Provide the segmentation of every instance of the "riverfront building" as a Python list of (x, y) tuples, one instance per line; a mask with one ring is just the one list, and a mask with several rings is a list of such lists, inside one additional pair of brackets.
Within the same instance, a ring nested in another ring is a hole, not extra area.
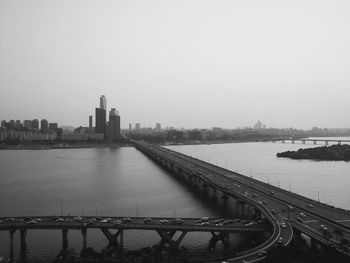
[(95, 121), (96, 133), (100, 133), (105, 134), (106, 132), (106, 111), (104, 109), (96, 108), (95, 111)]
[(49, 129), (49, 125), (47, 120), (46, 119), (42, 119), (41, 122), (41, 131), (43, 132), (47, 132)]
[(109, 139), (112, 141), (119, 141), (120, 139), (120, 117), (118, 111), (114, 108), (113, 107), (109, 113)]

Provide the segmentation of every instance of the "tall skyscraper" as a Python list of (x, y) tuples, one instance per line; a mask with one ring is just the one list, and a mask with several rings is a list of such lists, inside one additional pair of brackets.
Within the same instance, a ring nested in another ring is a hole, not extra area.
[(38, 130), (39, 130), (39, 120), (37, 119), (33, 119), (32, 122), (32, 128)]
[(129, 123), (129, 130), (132, 130), (132, 125), (133, 124)]
[(112, 141), (119, 141), (120, 139), (120, 117), (118, 111), (114, 108), (113, 107), (109, 113), (109, 139)]
[(95, 125), (96, 133), (101, 133), (105, 134), (106, 132), (106, 111), (104, 110), (105, 109), (95, 108)]
[(89, 117), (89, 133), (93, 133), (93, 126), (92, 128), (93, 118), (92, 120), (93, 116), (91, 114)]
[(106, 112), (107, 106), (107, 104), (105, 95), (102, 95), (100, 98), (100, 109), (104, 109)]
[(107, 101), (106, 103), (106, 98), (103, 94), (100, 98), (100, 108), (96, 108), (95, 111), (95, 125), (96, 133), (103, 133), (105, 137), (106, 135), (106, 107)]

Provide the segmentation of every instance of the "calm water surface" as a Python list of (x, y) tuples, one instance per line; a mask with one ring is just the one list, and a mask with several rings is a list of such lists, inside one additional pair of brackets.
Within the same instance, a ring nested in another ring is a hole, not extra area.
[[(206, 197), (193, 191), (179, 182), (141, 153), (132, 147), (123, 147), (114, 149), (105, 148), (101, 149), (33, 150), (16, 150), (0, 151), (0, 216), (41, 215), (60, 215), (62, 201), (62, 215), (102, 215), (158, 217), (195, 217), (210, 216), (214, 217), (233, 216), (235, 212), (212, 202)], [(321, 201), (350, 210), (350, 193), (348, 189), (350, 182), (350, 163), (337, 161), (323, 161), (293, 160), (275, 157), (277, 152), (316, 146), (312, 145), (272, 143), (241, 143), (237, 144), (228, 144), (169, 146), (169, 148), (241, 173), (301, 194), (317, 200), (318, 191)], [(61, 245), (61, 235), (59, 231), (29, 231), (27, 235), (28, 245), (27, 262), (51, 262), (59, 252)], [(159, 239), (157, 233), (128, 231), (125, 236), (126, 249), (137, 249), (156, 244)], [(183, 244), (190, 249), (202, 249), (206, 247), (208, 239), (207, 234), (192, 234), (185, 237)], [(88, 230), (88, 246), (93, 246), (96, 250), (104, 248), (107, 244), (106, 238), (98, 231)], [(82, 244), (82, 238), (79, 231), (69, 231), (69, 247), (79, 254)], [(9, 233), (0, 231), (0, 255), (9, 256)], [(18, 258), (19, 245), (18, 233), (15, 234), (15, 249)]]
[[(338, 161), (293, 160), (286, 158), (277, 158), (275, 153), (291, 150), (297, 150), (301, 148), (307, 148), (325, 146), (319, 141), (317, 145), (296, 143), (297, 144), (285, 143), (262, 143), (243, 143), (200, 145), (169, 146), (169, 148), (218, 165), (265, 182), (298, 193), (316, 200), (319, 194), (320, 201), (339, 207), (350, 210), (350, 194), (349, 190), (350, 182), (350, 162)], [(349, 137), (327, 138), (330, 139), (350, 139)]]
[[(16, 150), (0, 151), (0, 216), (47, 215), (60, 215), (62, 201), (62, 215), (101, 215), (159, 217), (200, 217), (205, 216), (216, 217), (233, 215), (234, 211), (227, 211), (220, 206), (209, 201), (207, 197), (194, 192), (189, 188), (180, 183), (140, 152), (130, 146), (113, 149), (106, 148), (100, 149)], [(45, 262), (52, 261), (59, 252), (61, 245), (61, 231), (50, 231), (40, 230), (27, 232), (28, 247), (27, 259), (31, 262)], [(137, 249), (156, 244), (159, 240), (157, 233), (149, 231), (128, 231), (124, 236), (125, 247), (130, 250)], [(183, 243), (188, 249), (201, 249), (206, 247), (209, 240), (207, 233), (187, 234)], [(88, 245), (98, 250), (106, 247), (107, 241), (100, 231), (88, 230)], [(82, 246), (82, 238), (79, 231), (69, 231), (69, 247), (74, 249), (78, 254)], [(9, 232), (0, 232), (0, 255), (8, 257), (9, 251)], [(15, 251), (19, 252), (19, 233), (15, 234)]]

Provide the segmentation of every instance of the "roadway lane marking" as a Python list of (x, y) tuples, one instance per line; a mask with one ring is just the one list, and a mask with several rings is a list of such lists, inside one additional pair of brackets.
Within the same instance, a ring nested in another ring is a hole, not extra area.
[(347, 220), (336, 220), (336, 222), (350, 222), (350, 219), (345, 219)]

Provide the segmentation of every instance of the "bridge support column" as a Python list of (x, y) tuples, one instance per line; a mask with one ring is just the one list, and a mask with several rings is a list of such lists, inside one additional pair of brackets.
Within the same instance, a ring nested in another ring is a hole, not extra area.
[(338, 145), (341, 145), (341, 141), (338, 141)]
[(14, 229), (12, 229), (9, 231), (10, 235), (10, 261), (13, 262), (14, 256), (14, 233), (17, 231)]
[(282, 143), (285, 143), (285, 140), (282, 140)]
[(87, 229), (85, 228), (84, 227), (81, 231), (83, 239), (83, 249), (84, 251), (87, 247)]
[[(114, 234), (113, 234), (106, 228), (101, 228), (101, 230), (108, 240), (109, 241), (109, 245), (113, 247), (117, 248), (118, 251), (121, 252), (123, 251), (123, 231), (124, 230), (120, 229)], [(119, 237), (119, 241), (118, 243), (118, 239)]]
[(313, 144), (316, 145), (316, 140), (315, 141), (314, 139)]
[(27, 230), (25, 229), (20, 229), (20, 238), (21, 250), (23, 251), (25, 250), (27, 246), (26, 241), (26, 236)]
[(305, 140), (302, 140), (302, 144), (305, 144)]
[(315, 250), (317, 249), (317, 243), (315, 239), (311, 238), (310, 239), (310, 249)]
[(222, 198), (224, 201), (225, 202), (228, 200), (229, 196), (225, 194), (224, 195), (223, 193)]
[(228, 232), (221, 232), (219, 233), (211, 232), (212, 236), (212, 238), (209, 245), (210, 248), (215, 249), (216, 244), (220, 241), (224, 244), (225, 248), (229, 248), (230, 246), (230, 237)]
[(187, 233), (186, 231), (183, 231), (177, 240), (173, 240), (174, 234), (175, 236), (176, 231), (167, 231), (157, 230), (157, 232), (161, 238), (161, 240), (160, 244), (163, 245), (168, 244), (173, 251), (177, 251), (181, 242)]
[(292, 142), (290, 143), (295, 144), (295, 140), (294, 139), (290, 141)]
[(216, 188), (212, 188), (213, 192), (213, 196), (212, 197), (214, 200), (217, 199), (217, 189)]
[(62, 246), (65, 251), (68, 247), (68, 228), (63, 228), (62, 231)]
[(241, 216), (244, 216), (245, 214), (245, 202), (241, 200), (237, 200), (237, 209), (241, 214)]
[(262, 217), (262, 216), (261, 212), (257, 209), (255, 209), (255, 211), (254, 215), (257, 220), (261, 219)]
[(329, 145), (327, 144), (329, 143), (327, 139), (325, 142), (325, 145)]

